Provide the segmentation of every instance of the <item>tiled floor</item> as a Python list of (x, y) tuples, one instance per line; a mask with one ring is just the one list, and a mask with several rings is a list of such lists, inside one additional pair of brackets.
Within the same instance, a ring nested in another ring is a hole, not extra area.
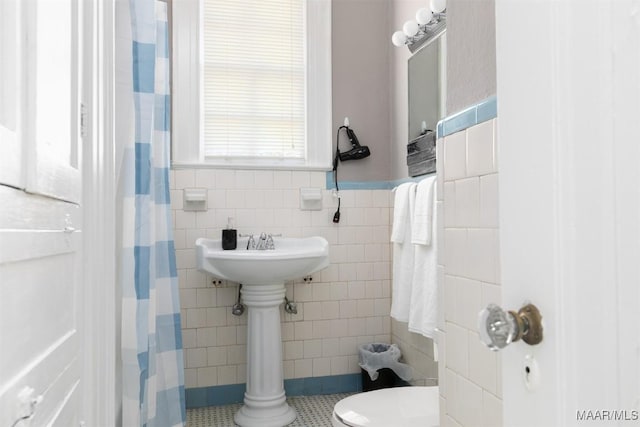
[[(339, 393), (341, 394), (321, 395), (302, 397), (289, 397), (287, 400), (291, 406), (295, 409), (298, 415), (297, 419), (288, 426), (293, 427), (331, 427), (331, 417), (334, 405), (340, 400), (350, 395), (350, 393)], [(187, 410), (187, 427), (234, 427), (233, 417), (235, 413), (241, 406), (241, 404), (230, 405), (200, 408), (191, 409)]]

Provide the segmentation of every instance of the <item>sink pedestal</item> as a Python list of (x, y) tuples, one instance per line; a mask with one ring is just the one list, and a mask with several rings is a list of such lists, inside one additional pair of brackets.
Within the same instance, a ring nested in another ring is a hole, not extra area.
[(234, 419), (237, 424), (243, 427), (281, 427), (293, 422), (296, 417), (296, 411), (287, 404), (284, 390), (280, 312), (279, 307), (285, 296), (285, 284), (266, 284), (253, 285), (244, 283), (241, 292), (243, 301), (247, 308), (248, 315), (247, 338), (247, 379), (244, 405), (236, 414)]
[(317, 272), (329, 265), (329, 244), (323, 237), (316, 236), (303, 238), (278, 238), (272, 250), (246, 250), (248, 239), (239, 240), (237, 250), (223, 250), (221, 240), (201, 238), (196, 240), (196, 260), (198, 268), (218, 278), (243, 284), (242, 298), (248, 309), (247, 346), (247, 381), (243, 407), (235, 415), (234, 421), (242, 427), (282, 427), (294, 421), (297, 413), (287, 404), (284, 390), (280, 312), (279, 306), (283, 303), (285, 292), (284, 282)]

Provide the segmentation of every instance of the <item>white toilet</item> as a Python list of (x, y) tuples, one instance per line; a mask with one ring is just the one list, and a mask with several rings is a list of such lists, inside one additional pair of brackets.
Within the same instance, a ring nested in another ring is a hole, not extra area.
[(332, 422), (333, 427), (439, 427), (439, 396), (438, 387), (419, 387), (396, 387), (355, 394), (339, 401), (334, 407)]

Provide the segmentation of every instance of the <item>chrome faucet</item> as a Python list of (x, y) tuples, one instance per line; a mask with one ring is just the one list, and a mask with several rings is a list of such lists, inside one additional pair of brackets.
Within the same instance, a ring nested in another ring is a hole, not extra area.
[(275, 245), (273, 237), (281, 237), (283, 234), (269, 234), (262, 232), (258, 238), (257, 243), (253, 234), (249, 235), (240, 235), (240, 237), (248, 237), (246, 249), (249, 250), (275, 250)]

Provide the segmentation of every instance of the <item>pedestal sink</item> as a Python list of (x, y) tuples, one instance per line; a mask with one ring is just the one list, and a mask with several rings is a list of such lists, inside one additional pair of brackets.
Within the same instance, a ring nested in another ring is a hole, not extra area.
[(196, 241), (197, 255), (197, 267), (215, 277), (243, 284), (242, 291), (242, 299), (248, 310), (247, 351), (247, 381), (243, 407), (237, 412), (234, 419), (237, 424), (243, 427), (282, 427), (296, 420), (296, 413), (286, 402), (283, 380), (282, 346), (279, 305), (283, 302), (285, 294), (285, 281), (296, 279), (314, 273), (328, 266), (329, 262), (328, 242), (322, 237), (309, 237), (307, 238), (275, 238), (275, 249), (265, 250), (246, 250), (247, 240), (239, 239), (237, 250), (222, 250), (221, 240), (200, 238)]

